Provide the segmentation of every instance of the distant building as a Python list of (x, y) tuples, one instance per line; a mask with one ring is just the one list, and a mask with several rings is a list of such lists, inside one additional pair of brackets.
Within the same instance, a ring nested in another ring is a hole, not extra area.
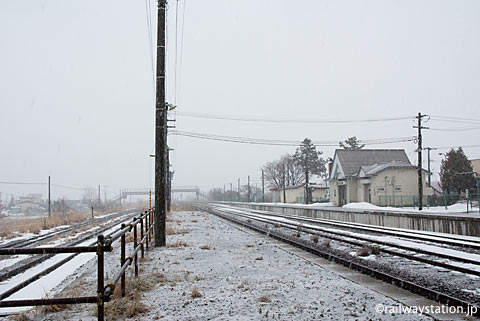
[[(311, 189), (312, 193), (312, 203), (327, 202), (329, 201), (329, 194), (328, 181), (324, 180), (319, 176), (313, 175), (309, 184), (309, 188)], [(301, 185), (286, 187), (285, 190), (286, 203), (305, 203), (305, 184), (299, 184)], [(283, 188), (280, 191), (280, 202), (284, 203), (284, 197)]]
[[(418, 180), (417, 167), (411, 164), (404, 150), (396, 149), (372, 149), (350, 150), (336, 149), (329, 177), (330, 201), (339, 207), (352, 202), (366, 202), (381, 206), (412, 206), (418, 203)], [(424, 197), (433, 194), (433, 190), (426, 186), (427, 171), (423, 171), (423, 183)]]
[(15, 207), (20, 209), (19, 211), (24, 213), (33, 212), (41, 212), (45, 210), (44, 206), (44, 202), (41, 197), (42, 197), (42, 194), (28, 194), (28, 195), (20, 197), (18, 199), (15, 203)]
[(473, 159), (475, 160), (470, 160), (472, 165), (473, 169), (474, 172), (478, 173), (479, 176), (480, 174), (480, 159)]

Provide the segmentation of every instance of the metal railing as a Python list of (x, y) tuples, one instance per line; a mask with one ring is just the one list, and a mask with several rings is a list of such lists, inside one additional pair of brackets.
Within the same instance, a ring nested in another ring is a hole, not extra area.
[[(424, 206), (428, 207), (449, 206), (459, 202), (467, 202), (472, 206), (478, 206), (479, 199), (479, 195), (476, 193), (472, 193), (469, 195), (454, 193), (448, 194), (424, 195), (422, 199)], [(418, 195), (395, 195), (397, 196), (387, 195), (389, 196), (379, 195), (379, 206), (402, 207), (418, 207), (419, 199)]]
[[(97, 253), (97, 295), (91, 296), (55, 298), (12, 300), (4, 300), (0, 301), (0, 308), (49, 305), (79, 304), (92, 303), (97, 303), (97, 317), (99, 321), (104, 321), (104, 311), (105, 303), (110, 301), (116, 286), (120, 280), (121, 286), (121, 295), (123, 298), (126, 294), (126, 283), (125, 274), (128, 267), (133, 263), (135, 272), (135, 277), (138, 277), (138, 253), (143, 259), (145, 250), (144, 247), (148, 250), (152, 238), (154, 222), (154, 211), (150, 210), (133, 219), (130, 224), (122, 224), (120, 230), (106, 236), (102, 234), (98, 235), (96, 242), (88, 246), (50, 247), (24, 248), (6, 248), (0, 249), (0, 255), (39, 254), (50, 254), (71, 253), (75, 255), (82, 253)], [(113, 251), (112, 244), (119, 238), (121, 242), (120, 257), (121, 268), (113, 278), (112, 283), (105, 285), (104, 271), (105, 266), (104, 253)], [(26, 281), (9, 290), (3, 294), (3, 298), (8, 297), (22, 288), (59, 267), (59, 265), (55, 264)], [(133, 231), (133, 250), (130, 257), (126, 257), (126, 233)], [(140, 240), (138, 243), (138, 230), (140, 230)]]

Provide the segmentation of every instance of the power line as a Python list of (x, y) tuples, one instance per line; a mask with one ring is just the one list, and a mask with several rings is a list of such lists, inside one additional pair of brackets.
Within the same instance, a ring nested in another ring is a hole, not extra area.
[[(0, 181), (0, 184), (11, 185), (48, 185), (48, 183), (27, 182), (12, 182)], [(86, 190), (90, 188), (85, 188), (75, 187), (57, 184), (51, 184), (51, 186), (54, 186), (62, 188), (77, 190)]]
[(376, 118), (368, 119), (349, 119), (351, 120), (338, 119), (280, 119), (239, 116), (217, 115), (196, 113), (182, 112), (180, 111), (176, 113), (182, 116), (189, 117), (209, 119), (238, 121), (255, 122), (287, 123), (352, 123), (375, 122), (393, 121), (406, 120), (412, 120), (416, 118), (409, 116), (407, 117)]
[(464, 118), (454, 117), (440, 116), (436, 116), (430, 115), (431, 119), (437, 121), (446, 122), (461, 123), (474, 124), (478, 124), (480, 123), (480, 119)]
[(174, 103), (176, 106), (177, 102), (177, 80), (178, 60), (178, 24), (179, 4), (179, 0), (176, 0), (175, 15), (175, 47), (174, 68)]
[[(300, 146), (300, 141), (284, 140), (279, 140), (256, 138), (220, 135), (200, 133), (177, 131), (172, 131), (168, 133), (171, 135), (187, 137), (208, 140), (229, 142), (249, 144), (281, 146)], [(394, 143), (414, 141), (417, 138), (414, 136), (408, 136), (410, 137), (387, 138), (359, 140), (362, 144), (371, 145), (376, 145)], [(338, 146), (338, 140), (333, 141), (313, 141), (312, 143), (316, 146)]]
[(460, 146), (462, 145), (458, 145), (456, 146), (450, 146), (434, 147), (437, 149), (449, 149), (460, 148), (461, 146), (462, 150), (464, 148), (479, 148), (480, 146), (480, 145), (466, 145)]
[(87, 188), (74, 187), (62, 185), (56, 184), (50, 184), (53, 186), (69, 189), (78, 190), (87, 190), (92, 188), (85, 187)]
[(149, 54), (151, 67), (152, 75), (152, 86), (153, 94), (155, 97), (155, 71), (154, 67), (153, 50), (153, 39), (152, 26), (151, 11), (150, 0), (146, 0), (144, 1), (145, 7), (146, 18), (147, 30), (147, 34), (149, 45)]
[(13, 185), (47, 185), (47, 183), (40, 183), (24, 182), (10, 182), (0, 181), (0, 184)]
[(467, 128), (430, 128), (431, 130), (438, 131), (465, 131), (476, 130), (480, 129), (480, 127), (471, 127)]
[(182, 23), (181, 34), (180, 49), (179, 70), (178, 91), (178, 103), (180, 106), (181, 90), (182, 69), (183, 53), (184, 38), (185, 22), (185, 18), (186, 4), (187, 0), (183, 0), (182, 15)]

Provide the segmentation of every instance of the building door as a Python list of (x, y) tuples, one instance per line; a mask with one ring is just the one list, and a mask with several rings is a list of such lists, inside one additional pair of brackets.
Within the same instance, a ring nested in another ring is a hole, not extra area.
[(365, 184), (363, 185), (364, 191), (363, 200), (364, 202), (368, 202), (371, 203), (370, 186), (370, 184)]
[(338, 190), (339, 206), (342, 206), (346, 204), (346, 185), (340, 185), (339, 187), (338, 185)]

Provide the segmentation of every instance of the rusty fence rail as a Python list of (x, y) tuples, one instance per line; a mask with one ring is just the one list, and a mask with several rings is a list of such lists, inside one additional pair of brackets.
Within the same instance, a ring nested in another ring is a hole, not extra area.
[[(126, 271), (130, 265), (134, 265), (135, 276), (138, 277), (138, 259), (139, 251), (142, 258), (144, 257), (145, 248), (148, 249), (152, 239), (154, 222), (153, 218), (154, 214), (153, 209), (145, 212), (138, 217), (134, 217), (132, 222), (128, 224), (123, 223), (118, 231), (106, 236), (102, 234), (98, 235), (97, 240), (94, 244), (87, 246), (53, 247), (21, 248), (6, 248), (0, 249), (0, 255), (41, 254), (51, 254), (70, 253), (74, 254), (85, 253), (97, 253), (97, 294), (91, 296), (56, 298), (13, 300), (3, 300), (28, 284), (51, 272), (61, 265), (56, 264), (39, 273), (32, 278), (18, 285), (2, 294), (0, 298), (0, 308), (30, 306), (69, 304), (97, 303), (97, 316), (99, 321), (104, 321), (104, 307), (106, 302), (109, 302), (117, 284), (120, 280), (122, 298), (126, 295), (126, 282), (125, 275)], [(120, 269), (115, 275), (111, 283), (105, 285), (104, 270), (104, 253), (113, 251), (112, 243), (120, 239), (121, 244), (120, 255)], [(126, 257), (126, 234), (133, 231), (133, 250), (130, 257)], [(140, 234), (140, 240), (138, 240), (138, 234)]]

